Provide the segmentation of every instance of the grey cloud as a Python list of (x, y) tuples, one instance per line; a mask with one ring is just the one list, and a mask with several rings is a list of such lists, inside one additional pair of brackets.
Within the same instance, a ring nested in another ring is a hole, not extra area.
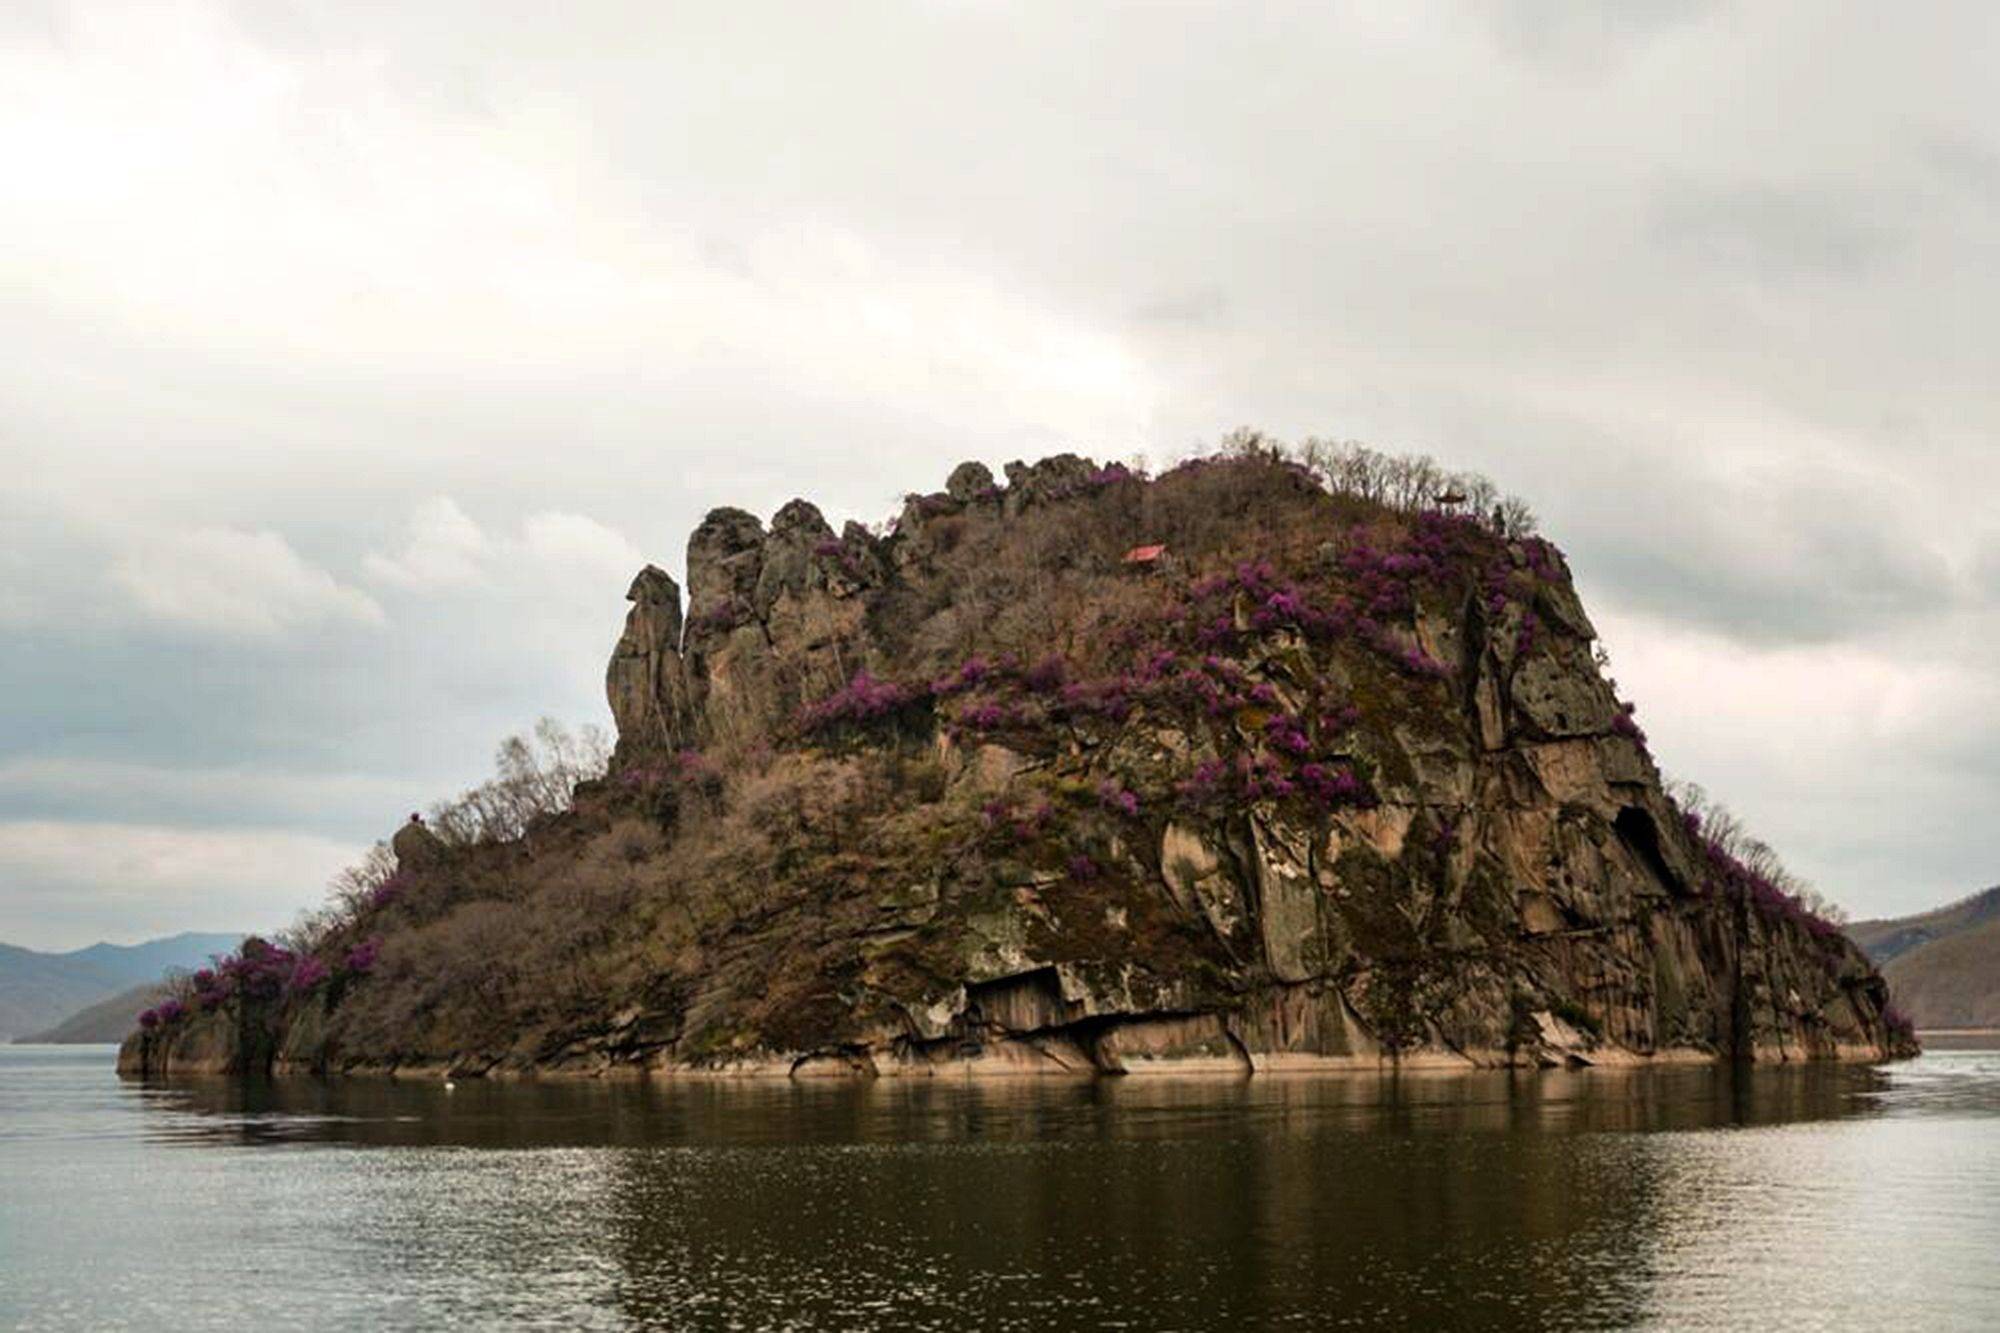
[(1992, 607), (2000, 607), (2000, 537), (1984, 543), (1975, 557), (1972, 581), (1985, 605)]
[(266, 766), (205, 767), (184, 762), (151, 765), (122, 761), (50, 758), (0, 761), (0, 807), (11, 820), (115, 823), (196, 829), (221, 823), (240, 829), (319, 829), (359, 844), (388, 831), (401, 810), (433, 799), (438, 793), (425, 790), (420, 779), (390, 774), (288, 771), (275, 759)]
[(1828, 193), (1758, 183), (1730, 188), (1695, 188), (1676, 191), (1660, 204), (1653, 227), (1662, 246), (1687, 253), (1709, 263), (1743, 271), (1764, 280), (1787, 282), (1819, 276), (1850, 277), (1866, 273), (1890, 259), (1904, 242), (1898, 230), (1868, 218), (1857, 203)]
[[(279, 829), (343, 844), (374, 836), (376, 795), (396, 810), (477, 779), (497, 738), (542, 714), (601, 720), (601, 667), (623, 611), (622, 541), (671, 569), (703, 510), (727, 502), (767, 514), (802, 493), (839, 518), (879, 519), (965, 456), (996, 462), (1057, 448), (1165, 457), (1241, 423), (1427, 450), (1529, 496), (1603, 610), (1762, 652), (1845, 651), (1952, 666), (1939, 688), (1974, 693), (2000, 593), (2000, 522), (1981, 490), (2000, 423), (1989, 382), (2000, 348), (2000, 272), (1988, 242), (1993, 180), (1984, 10), (1934, 5), (1887, 24), (1818, 6), (1422, 4), (1342, 12), (1315, 4), (1090, 8), (622, 4), (224, 7), (213, 30), (163, 7), (103, 1), (0, 13), (0, 144), (14, 166), (0, 186), (0, 431), (9, 459), (0, 540), (0, 772), (43, 774), (46, 789), (0, 789), (0, 819), (83, 820), (90, 798), (52, 764), (111, 774), (99, 818), (142, 827)], [(1872, 843), (1833, 817), (1783, 827), (1786, 846), (1854, 907), (1963, 871), (1989, 853), (1969, 825), (1926, 823), (1936, 791), (2000, 800), (2000, 777), (1955, 753), (1862, 754), (1859, 742), (1826, 775), (1828, 807), (1866, 791)], [(258, 641), (142, 617), (103, 572), (146, 551), (139, 533), (274, 532), (301, 564), (379, 605), (383, 624), (320, 614)], [(412, 538), (412, 512), (447, 496), (484, 535), (473, 579)], [(1749, 762), (1755, 734), (1691, 750), (1779, 817), (1801, 796)], [(270, 74), (215, 87), (203, 72), (221, 60)], [(138, 104), (160, 160), (128, 160)], [(272, 775), (268, 799), (230, 786), (233, 774)]]
[(2000, 200), (2000, 151), (1965, 134), (1935, 137), (1924, 147), (1924, 155), (1939, 176), (1989, 204)]
[(1601, 69), (1607, 60), (1615, 58), (1626, 45), (1643, 42), (1681, 26), (1709, 18), (1726, 7), (1717, 0), (1636, 0), (1623, 4), (1588, 6), (1563, 3), (1559, 0), (1494, 0), (1487, 6), (1493, 30), (1502, 49), (1531, 61), (1560, 64), (1573, 69)]
[(1145, 302), (1135, 309), (1134, 318), (1143, 323), (1185, 326), (1213, 325), (1222, 321), (1229, 312), (1230, 304), (1225, 294), (1213, 288), (1199, 288), (1176, 295), (1164, 296)]
[(283, 0), (229, 0), (226, 9), (228, 20), (237, 30), (254, 41), (283, 54), (315, 58), (322, 50), (312, 16), (306, 7)]
[(0, 900), (0, 930), (8, 938), (43, 942), (97, 938), (133, 940), (177, 931), (181, 921), (198, 923), (194, 928), (268, 930), (288, 924), (303, 899), (286, 890), (289, 881), (302, 877), (322, 885), (359, 850), (331, 840), (290, 832), (222, 827), (183, 829), (98, 821), (74, 822), (0, 819), (0, 880), (9, 886)]
[(1629, 483), (1634, 505), (1609, 505), (1599, 519), (1579, 528), (1580, 541), (1571, 545), (1591, 580), (1625, 602), (1752, 643), (1820, 642), (1885, 636), (1912, 622), (1931, 619), (1964, 603), (1969, 593), (1929, 534), (1908, 530), (1897, 513), (1851, 483), (1817, 482), (1808, 474), (1767, 475), (1745, 482), (1642, 470)]

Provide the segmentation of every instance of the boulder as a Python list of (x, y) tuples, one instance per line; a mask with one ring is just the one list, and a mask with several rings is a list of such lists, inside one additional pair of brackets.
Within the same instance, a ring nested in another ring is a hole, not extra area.
[(946, 491), (951, 498), (961, 504), (968, 504), (987, 497), (995, 485), (992, 473), (985, 465), (976, 461), (968, 461), (960, 464), (951, 472), (947, 480)]
[(397, 859), (399, 868), (418, 870), (434, 865), (443, 857), (445, 845), (424, 823), (420, 814), (412, 813), (407, 821), (391, 838), (391, 849)]
[(710, 510), (689, 538), (686, 565), (688, 582), (690, 630), (699, 633), (732, 625), (750, 613), (761, 572), (764, 541), (764, 527), (756, 517), (740, 509), (723, 507)]

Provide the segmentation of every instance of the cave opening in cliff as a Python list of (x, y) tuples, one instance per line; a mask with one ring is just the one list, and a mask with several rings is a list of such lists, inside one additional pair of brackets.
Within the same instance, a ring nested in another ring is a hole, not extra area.
[(1641, 865), (1669, 891), (1681, 892), (1684, 887), (1681, 878), (1672, 871), (1663, 854), (1656, 823), (1645, 809), (1635, 806), (1626, 806), (1620, 810), (1614, 821), (1614, 829)]

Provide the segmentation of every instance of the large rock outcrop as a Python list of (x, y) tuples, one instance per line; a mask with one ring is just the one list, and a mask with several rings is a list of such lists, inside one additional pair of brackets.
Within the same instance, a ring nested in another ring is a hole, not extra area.
[(616, 730), (627, 745), (640, 748), (677, 748), (691, 736), (692, 708), (681, 653), (683, 626), (680, 589), (670, 575), (650, 564), (636, 576), (626, 596), (633, 605), (607, 670), (607, 697)]
[[(890, 535), (832, 530), (815, 507), (795, 500), (765, 525), (741, 510), (715, 510), (688, 543), (686, 625), (672, 578), (644, 569), (606, 679), (620, 740), (612, 773), (529, 841), (455, 849), (345, 924), (330, 950), (376, 942), (369, 969), (271, 1002), (247, 1020), (239, 1007), (135, 1036), (123, 1060), (134, 1071), (246, 1064), (227, 1032), (263, 1032), (278, 1069), (890, 1073), (953, 1069), (1122, 1071), (1889, 1057), (1913, 1048), (1887, 1017), (1882, 979), (1847, 940), (1711, 846), (1667, 796), (1641, 735), (1593, 660), (1593, 631), (1557, 551), (1448, 514), (1398, 512), (1327, 490), (1299, 467), (1271, 457), (1208, 460), (1149, 481), (1069, 455), (992, 474), (968, 463), (938, 493), (910, 496)], [(1172, 559), (1134, 564), (1126, 551), (1164, 544)]]

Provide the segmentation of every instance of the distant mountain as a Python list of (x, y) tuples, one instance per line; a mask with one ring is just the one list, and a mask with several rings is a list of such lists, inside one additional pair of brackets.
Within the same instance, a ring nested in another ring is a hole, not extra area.
[(162, 980), (140, 984), (74, 1013), (52, 1028), (16, 1038), (18, 1042), (41, 1044), (116, 1044), (130, 1031), (137, 1015), (161, 1002), (170, 994), (169, 984)]
[(241, 935), (191, 932), (130, 946), (101, 943), (68, 953), (46, 953), (0, 943), (0, 1040), (12, 1039), (57, 1025), (75, 1013), (139, 985), (158, 981), (168, 969), (200, 967), (211, 955), (233, 951)]
[(1895, 1001), (1922, 1028), (2000, 1028), (2000, 886), (1930, 912), (1908, 917), (1861, 922), (1849, 927), (1848, 934), (1880, 965)]

